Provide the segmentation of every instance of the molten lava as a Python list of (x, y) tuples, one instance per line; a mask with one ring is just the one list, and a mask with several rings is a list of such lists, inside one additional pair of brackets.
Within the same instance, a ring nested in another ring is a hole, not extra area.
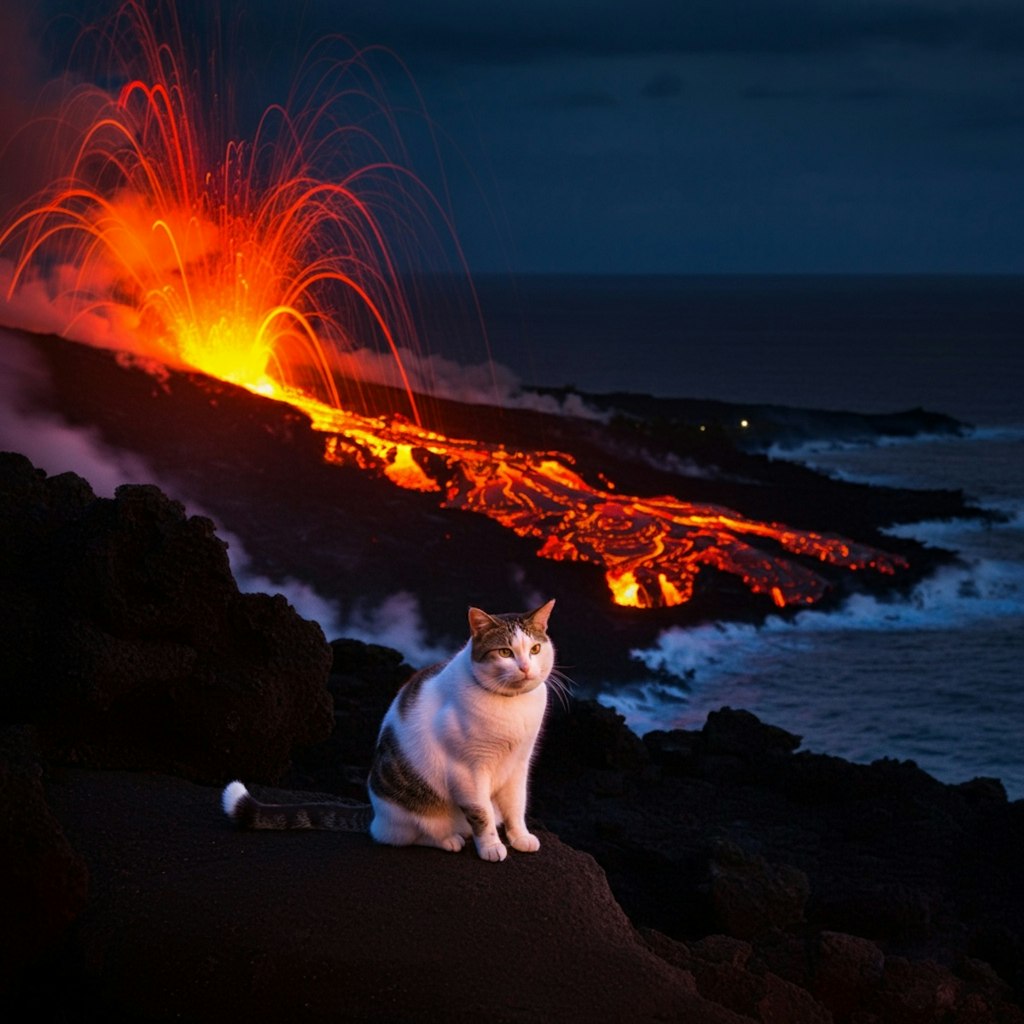
[[(375, 157), (331, 178), (318, 174), (316, 157), (366, 141), (365, 127), (346, 127), (324, 107), (268, 110), (250, 144), (208, 129), (218, 83), (202, 88), (182, 69), (183, 37), (171, 11), (168, 44), (157, 34), (140, 0), (126, 0), (103, 37), (126, 82), (115, 99), (96, 89), (79, 89), (66, 100), (63, 121), (71, 125), (90, 115), (48, 188), (5, 222), (0, 248), (15, 253), (7, 297), (13, 308), (19, 290), (45, 284), (54, 307), (66, 311), (64, 333), (74, 338), (85, 320), (101, 316), (121, 329), (105, 343), (232, 382), (301, 408), (326, 435), (325, 458), (381, 472), (399, 487), (437, 493), (443, 507), (485, 514), (522, 536), (537, 538), (540, 557), (602, 565), (613, 599), (622, 606), (675, 606), (690, 600), (698, 572), (706, 565), (739, 577), (752, 592), (770, 597), (778, 607), (819, 601), (828, 584), (802, 559), (891, 574), (904, 560), (836, 537), (755, 521), (723, 507), (690, 503), (671, 496), (634, 497), (595, 487), (583, 479), (566, 453), (510, 451), (502, 446), (446, 437), (425, 428), (399, 349), (416, 349), (415, 324), (391, 239), (417, 218), (407, 211), (413, 194), (424, 194), (417, 178), (379, 147)], [(393, 356), (396, 380), (406, 393), (412, 422), (397, 416), (376, 419), (349, 413), (332, 369), (338, 354), (373, 345)], [(330, 70), (321, 74), (317, 83), (338, 86)]]
[(623, 495), (591, 486), (573, 469), (569, 454), (514, 451), (477, 441), (445, 437), (399, 419), (369, 419), (293, 396), (291, 400), (310, 415), (315, 428), (328, 434), (325, 453), (328, 460), (380, 471), (396, 484), (413, 490), (443, 492), (442, 506), (485, 514), (521, 535), (539, 539), (538, 556), (559, 560), (581, 560), (601, 565), (615, 603), (638, 607), (676, 606), (690, 600), (698, 571), (705, 565), (739, 577), (750, 591), (769, 596), (777, 606), (815, 603), (824, 595), (828, 584), (818, 573), (780, 551), (853, 570), (870, 569), (891, 575), (905, 560), (838, 537), (752, 520), (721, 506), (688, 502), (669, 496), (642, 498)]

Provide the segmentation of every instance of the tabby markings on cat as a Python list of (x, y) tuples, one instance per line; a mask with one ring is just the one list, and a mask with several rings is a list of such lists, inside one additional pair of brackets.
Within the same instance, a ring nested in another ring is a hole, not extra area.
[(549, 688), (563, 693), (564, 681), (554, 666), (555, 650), (546, 630), (554, 599), (526, 614), (489, 614), (478, 608), (469, 608), (470, 640), (447, 662), (416, 672), (397, 693), (381, 724), (368, 781), (370, 805), (348, 805), (340, 803), (266, 804), (255, 800), (240, 781), (229, 783), (222, 795), (223, 810), (238, 826), (251, 829), (328, 829), (369, 832), (377, 842), (398, 846), (423, 845), (458, 852), (471, 836), (479, 857), (489, 861), (504, 861), (508, 851), (497, 830), (503, 825), (509, 845), (520, 852), (536, 852), (540, 844), (525, 822), (529, 770), (543, 720)]

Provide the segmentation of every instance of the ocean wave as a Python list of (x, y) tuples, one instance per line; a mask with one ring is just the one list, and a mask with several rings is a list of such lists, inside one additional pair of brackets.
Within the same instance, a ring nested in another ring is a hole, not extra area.
[(776, 442), (766, 448), (764, 453), (770, 457), (801, 462), (813, 467), (813, 461), (817, 457), (849, 453), (877, 451), (881, 449), (910, 448), (939, 443), (955, 443), (1017, 442), (1024, 441), (1024, 424), (1009, 423), (979, 426), (968, 425), (959, 433), (924, 432), (911, 435), (880, 435), (869, 437), (838, 439), (819, 438), (795, 443)]
[(970, 438), (974, 431), (968, 428), (963, 434), (937, 433), (923, 433), (907, 436), (879, 435), (870, 437), (839, 439), (821, 438), (798, 442), (773, 442), (763, 452), (771, 458), (800, 462), (813, 468), (815, 458), (843, 453), (866, 452), (889, 448), (908, 447), (939, 442), (962, 441)]
[(880, 757), (909, 758), (942, 780), (955, 783), (977, 775), (1000, 777), (1011, 794), (1024, 795), (1024, 767), (1017, 742), (1024, 700), (1018, 681), (1024, 631), (1024, 575), (1019, 564), (982, 560), (946, 568), (918, 586), (907, 601), (882, 601), (863, 595), (852, 597), (836, 612), (802, 612), (789, 622), (776, 618), (760, 626), (725, 623), (665, 630), (651, 647), (631, 653), (649, 672), (630, 686), (606, 686), (596, 699), (623, 715), (630, 727), (641, 734), (658, 729), (700, 729), (710, 712), (724, 706), (743, 708), (802, 737), (804, 749), (825, 752), (865, 764)]
[(870, 485), (928, 490), (957, 488), (964, 491), (972, 502), (998, 511), (1003, 504), (1009, 504), (1011, 513), (1024, 502), (1024, 479), (1021, 449), (1024, 444), (1024, 428), (983, 428), (963, 437), (933, 437), (901, 445), (804, 448), (798, 461), (813, 470), (838, 480)]
[(822, 635), (854, 632), (943, 631), (953, 627), (960, 629), (987, 620), (1019, 617), (1024, 621), (1024, 565), (1018, 562), (973, 559), (946, 566), (919, 584), (907, 598), (892, 600), (864, 594), (851, 595), (838, 610), (826, 612), (806, 610), (789, 619), (771, 618), (761, 625), (716, 623), (692, 627), (674, 627), (662, 632), (653, 647), (631, 650), (631, 656), (652, 672), (688, 681), (730, 672), (757, 659), (779, 644), (792, 648), (819, 642)]

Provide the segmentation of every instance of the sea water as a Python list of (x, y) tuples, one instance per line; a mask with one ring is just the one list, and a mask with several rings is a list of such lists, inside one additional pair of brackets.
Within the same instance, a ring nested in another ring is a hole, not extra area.
[(979, 506), (1000, 513), (1002, 522), (961, 521), (904, 525), (890, 531), (958, 552), (959, 561), (926, 580), (904, 601), (856, 596), (834, 613), (804, 612), (792, 623), (773, 621), (763, 627), (720, 623), (663, 632), (654, 647), (633, 654), (650, 676), (648, 683), (601, 692), (599, 699), (619, 710), (636, 730), (701, 727), (709, 711), (725, 705), (744, 708), (803, 737), (803, 748), (865, 762), (884, 757), (911, 759), (943, 781), (958, 782), (977, 776), (999, 777), (1014, 800), (1024, 794), (1024, 278), (656, 278), (596, 279), (547, 277), (521, 280), (516, 294), (482, 284), (497, 361), (510, 345), (519, 355), (518, 368), (530, 382), (549, 386), (570, 384), (589, 392), (620, 391), (875, 413), (920, 407), (954, 416), (972, 426), (962, 438), (922, 438), (854, 447), (811, 443), (799, 450), (771, 452), (847, 479), (915, 487), (961, 489)]

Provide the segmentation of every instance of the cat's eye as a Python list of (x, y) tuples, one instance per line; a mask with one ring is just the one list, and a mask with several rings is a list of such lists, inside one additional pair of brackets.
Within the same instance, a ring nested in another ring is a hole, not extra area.
[(541, 649), (541, 643), (535, 643), (531, 648), (530, 655), (536, 655), (540, 653)]
[(513, 651), (509, 648), (499, 648), (496, 653), (501, 657), (506, 658), (513, 658)]

